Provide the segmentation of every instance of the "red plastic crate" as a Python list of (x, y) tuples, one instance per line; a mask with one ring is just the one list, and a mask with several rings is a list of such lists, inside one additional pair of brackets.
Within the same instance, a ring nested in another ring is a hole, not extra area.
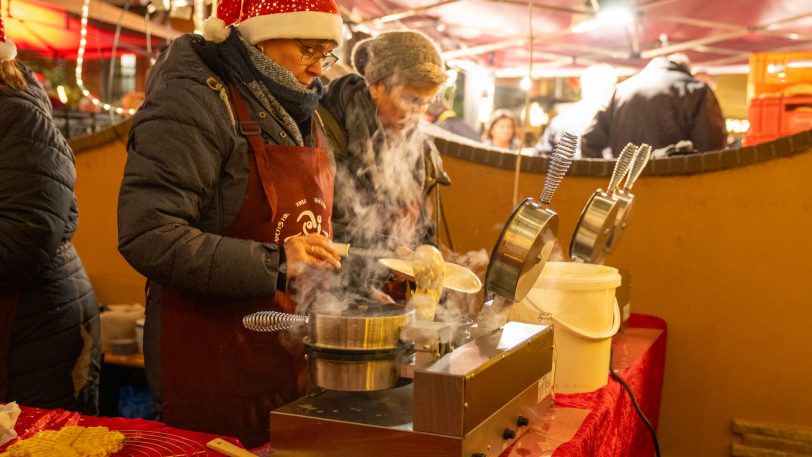
[(764, 98), (751, 100), (748, 110), (748, 118), (750, 125), (748, 136), (761, 138), (770, 136), (774, 138), (812, 129), (812, 96), (797, 96), (795, 97), (782, 97)]

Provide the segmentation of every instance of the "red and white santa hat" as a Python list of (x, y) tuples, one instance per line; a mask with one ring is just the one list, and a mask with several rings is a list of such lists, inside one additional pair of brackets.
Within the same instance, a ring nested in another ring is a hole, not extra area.
[[(0, 13), (0, 62), (9, 61), (15, 59), (17, 54), (17, 50), (15, 45), (11, 39), (6, 36), (4, 27), (3, 22), (2, 16)], [(0, 12), (2, 9), (2, 5), (0, 5)]]
[(213, 4), (212, 16), (205, 21), (202, 35), (209, 41), (222, 42), (229, 36), (229, 25), (236, 25), (244, 38), (253, 44), (272, 39), (296, 38), (301, 39), (330, 39), (340, 44), (343, 38), (341, 13), (335, 0), (221, 0)]

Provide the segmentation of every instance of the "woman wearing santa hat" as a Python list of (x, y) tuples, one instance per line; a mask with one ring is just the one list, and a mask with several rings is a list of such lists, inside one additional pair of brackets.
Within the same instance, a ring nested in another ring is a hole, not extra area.
[(76, 177), (73, 152), (53, 121), (50, 100), (32, 72), (16, 59), (16, 49), (11, 39), (7, 38), (0, 17), (0, 168), (0, 403), (15, 401), (24, 405), (46, 408), (62, 408), (96, 415), (98, 411), (98, 389), (101, 354), (99, 340), (99, 314), (94, 292), (77, 253), (70, 241), (77, 226), (77, 206), (73, 191)]
[(144, 360), (150, 385), (159, 398), (164, 421), (173, 426), (239, 437), (249, 448), (268, 442), (269, 412), (301, 395), (304, 382), (302, 343), (281, 333), (255, 333), (242, 328), (242, 317), (255, 311), (273, 309), (293, 312), (296, 307), (288, 295), (289, 287), (308, 279), (303, 275), (311, 268), (327, 270), (341, 267), (330, 240), (333, 181), (329, 157), (317, 132), (315, 112), (323, 90), (318, 78), (337, 58), (331, 52), (342, 40), (342, 19), (334, 0), (221, 1), (204, 27), (205, 38), (187, 34), (175, 40), (152, 68), (146, 88), (146, 100), (134, 119), (128, 143), (128, 156), (119, 199), (119, 249), (126, 259), (149, 280)]

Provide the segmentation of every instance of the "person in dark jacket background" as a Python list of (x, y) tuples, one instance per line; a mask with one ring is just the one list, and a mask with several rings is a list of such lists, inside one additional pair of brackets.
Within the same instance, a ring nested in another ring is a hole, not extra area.
[(16, 401), (23, 405), (52, 409), (61, 408), (91, 414), (98, 414), (98, 389), (101, 357), (99, 312), (94, 291), (77, 253), (70, 241), (77, 227), (78, 213), (74, 194), (75, 168), (73, 152), (53, 121), (49, 99), (31, 71), (16, 59), (16, 49), (10, 39), (5, 39), (0, 18), (0, 402)]
[(341, 267), (330, 240), (333, 181), (330, 158), (317, 133), (315, 113), (322, 90), (318, 76), (337, 59), (330, 51), (342, 41), (342, 19), (334, 0), (222, 1), (204, 27), (205, 38), (191, 34), (178, 37), (160, 57), (148, 76), (145, 102), (135, 116), (128, 143), (128, 154), (119, 200), (119, 249), (127, 261), (149, 280), (144, 346), (147, 377), (166, 423), (182, 428), (237, 437), (250, 449), (269, 441), (269, 412), (303, 395), (306, 379), (302, 340), (286, 332), (260, 333), (244, 329), (241, 318), (257, 311), (307, 312), (288, 292), (306, 280), (305, 269), (323, 271)]
[(697, 151), (709, 151), (723, 149), (726, 144), (726, 131), (724, 119), (717, 99), (712, 89), (706, 84), (695, 79), (691, 74), (687, 57), (681, 54), (674, 54), (667, 57), (656, 57), (639, 73), (618, 85), (608, 105), (598, 112), (581, 140), (581, 149), (583, 157), (601, 158), (604, 147), (610, 147), (615, 158), (627, 143), (647, 143), (657, 150), (684, 140), (690, 140)]
[(428, 108), (426, 112), (426, 117), (428, 121), (443, 129), (476, 142), (481, 142), (481, 135), (472, 127), (466, 124), (464, 120), (457, 116), (456, 112), (448, 106), (442, 98), (437, 98)]
[[(334, 240), (362, 247), (372, 247), (391, 252), (400, 246), (414, 247), (419, 244), (434, 244), (435, 226), (429, 212), (429, 195), (440, 184), (447, 185), (451, 182), (443, 169), (439, 153), (431, 140), (418, 127), (419, 121), (447, 79), (442, 59), (436, 45), (422, 33), (411, 31), (391, 31), (358, 42), (353, 49), (352, 64), (358, 73), (348, 74), (331, 82), (319, 110), (322, 115), (329, 148), (333, 151), (336, 161), (335, 200), (333, 207)], [(388, 270), (373, 259), (349, 256), (347, 262), (349, 289), (364, 287), (374, 293), (384, 287)]]

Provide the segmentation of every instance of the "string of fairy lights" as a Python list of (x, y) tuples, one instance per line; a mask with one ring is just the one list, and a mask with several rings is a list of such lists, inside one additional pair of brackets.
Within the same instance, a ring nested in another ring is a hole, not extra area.
[[(77, 53), (75, 75), (76, 83), (84, 96), (89, 98), (93, 105), (101, 107), (103, 110), (113, 112), (120, 115), (127, 114), (131, 115), (135, 114), (136, 110), (131, 108), (126, 108), (106, 102), (95, 96), (86, 86), (83, 79), (83, 66), (85, 53), (87, 45), (87, 40), (88, 24), (90, 0), (84, 0), (81, 15), (81, 26), (79, 47)], [(194, 5), (195, 27), (197, 33), (200, 33), (203, 21), (205, 20), (205, 0), (195, 0)], [(111, 58), (116, 58), (112, 55)]]
[(84, 0), (82, 8), (81, 20), (80, 41), (77, 55), (75, 75), (76, 83), (84, 96), (88, 97), (95, 106), (100, 106), (103, 110), (114, 112), (120, 115), (125, 114), (133, 115), (137, 111), (134, 109), (126, 109), (121, 106), (117, 106), (106, 102), (93, 95), (85, 85), (82, 75), (84, 58), (87, 42), (87, 37), (89, 10), (90, 0)]

